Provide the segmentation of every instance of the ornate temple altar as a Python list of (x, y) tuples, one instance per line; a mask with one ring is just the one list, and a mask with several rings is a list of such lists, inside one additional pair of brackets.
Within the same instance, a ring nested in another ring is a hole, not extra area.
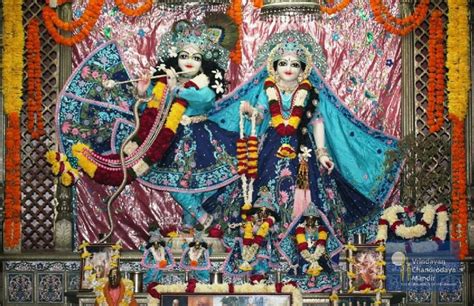
[[(1, 8), (2, 74), (0, 105), (0, 217), (1, 305), (94, 305), (113, 267), (118, 266), (138, 305), (159, 305), (167, 293), (214, 294), (213, 287), (230, 296), (251, 288), (276, 295), (289, 294), (293, 305), (471, 305), (474, 301), (474, 231), (472, 150), (474, 146), (470, 56), (472, 7), (467, 0), (445, 1), (352, 1), (214, 0), (186, 1), (152, 0), (26, 1), (4, 0)], [(417, 262), (417, 247), (439, 260), (426, 266), (451, 268), (435, 282), (456, 282), (455, 289), (414, 288), (409, 281), (422, 283), (435, 272), (417, 275)], [(187, 72), (180, 60), (190, 66), (200, 64), (195, 74)], [(108, 255), (105, 269), (92, 262)], [(401, 248), (404, 258), (397, 263), (399, 253), (390, 248)], [(372, 275), (370, 281), (359, 275)]]

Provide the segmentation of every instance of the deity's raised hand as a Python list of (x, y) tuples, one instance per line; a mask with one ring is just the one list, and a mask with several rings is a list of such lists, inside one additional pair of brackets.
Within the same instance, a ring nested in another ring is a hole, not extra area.
[(149, 86), (151, 81), (151, 77), (150, 74), (145, 74), (140, 76), (140, 80), (138, 81), (137, 88), (138, 95), (141, 97), (144, 97)]

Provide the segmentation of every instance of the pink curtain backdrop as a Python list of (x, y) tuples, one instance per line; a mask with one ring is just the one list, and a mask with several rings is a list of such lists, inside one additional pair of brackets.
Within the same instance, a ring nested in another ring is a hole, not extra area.
[[(232, 64), (229, 70), (228, 76), (232, 89), (248, 80), (257, 70), (252, 66), (258, 49), (272, 34), (286, 30), (295, 30), (309, 32), (322, 47), (327, 58), (328, 70), (324, 78), (350, 110), (370, 126), (381, 130), (390, 135), (400, 136), (401, 66), (401, 45), (400, 38), (389, 33), (374, 21), (367, 1), (354, 1), (342, 12), (333, 16), (323, 15), (321, 19), (316, 21), (300, 22), (294, 20), (276, 19), (272, 21), (264, 21), (259, 19), (259, 10), (253, 7), (251, 1), (243, 0), (242, 49), (242, 64), (239, 66)], [(161, 37), (176, 20), (202, 18), (205, 12), (196, 8), (187, 12), (167, 12), (155, 8), (144, 16), (131, 18), (127, 17), (120, 12), (112, 0), (108, 0), (102, 11), (102, 15), (88, 39), (73, 48), (73, 64), (75, 68), (96, 46), (110, 39), (117, 40), (122, 47), (127, 67), (133, 76), (137, 76), (151, 69), (156, 62), (155, 53)], [(150, 223), (157, 222), (166, 227), (178, 223), (182, 210), (167, 193), (156, 191), (135, 182), (127, 188), (114, 204), (115, 233), (112, 240), (122, 239), (126, 249), (136, 249), (147, 237), (147, 228)], [(97, 241), (98, 233), (108, 231), (105, 205), (102, 200), (113, 190), (97, 184), (84, 177), (76, 186), (77, 194), (77, 222), (78, 240)], [(85, 3), (77, 0), (73, 8), (75, 17), (81, 16)], [(396, 12), (397, 1), (391, 0), (390, 6)]]

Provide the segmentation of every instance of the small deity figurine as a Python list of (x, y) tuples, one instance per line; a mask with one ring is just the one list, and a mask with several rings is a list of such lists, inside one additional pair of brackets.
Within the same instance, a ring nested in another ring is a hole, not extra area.
[(147, 268), (146, 273), (144, 277), (143, 283), (145, 288), (149, 283), (156, 282), (160, 282), (163, 276), (163, 271), (169, 271), (173, 269), (175, 265), (173, 256), (171, 251), (168, 247), (165, 240), (161, 234), (159, 228), (154, 228), (150, 233), (150, 238), (148, 243), (145, 248), (141, 263), (142, 267)]
[(278, 246), (281, 255), (287, 260), (290, 265), (290, 269), (287, 274), (288, 279), (298, 282), (298, 287), (307, 292), (320, 292), (329, 289), (333, 289), (339, 285), (339, 279), (338, 274), (334, 272), (330, 256), (335, 254), (340, 245), (332, 232), (330, 232), (325, 216), (321, 214), (314, 203), (310, 202), (308, 207), (305, 210), (289, 227)]
[(190, 273), (190, 278), (196, 279), (198, 281), (204, 283), (209, 283), (210, 279), (210, 274), (209, 270), (211, 269), (209, 246), (202, 238), (202, 232), (196, 231), (192, 241), (185, 250), (182, 256), (179, 266), (182, 269)]
[(262, 187), (259, 192), (259, 199), (250, 211), (243, 224), (243, 238), (236, 238), (236, 243), (234, 243), (233, 248), (224, 264), (224, 273), (231, 276), (238, 276), (249, 275), (252, 282), (261, 280), (267, 278), (267, 274), (270, 269), (278, 267), (279, 259), (275, 248), (276, 238), (275, 234), (276, 228), (275, 224), (279, 219), (278, 214), (270, 202), (271, 195), (268, 188)]

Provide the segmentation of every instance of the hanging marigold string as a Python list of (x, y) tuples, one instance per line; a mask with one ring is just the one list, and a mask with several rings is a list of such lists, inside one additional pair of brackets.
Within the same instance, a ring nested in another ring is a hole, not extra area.
[(22, 20), (23, 15), (22, 10), (22, 1), (12, 0), (3, 0), (3, 55), (2, 59), (3, 67), (2, 75), (4, 104), (4, 108), (7, 119), (7, 124), (5, 136), (5, 198), (4, 202), (5, 212), (4, 233), (4, 246), (6, 250), (19, 250), (21, 243), (21, 198), (20, 179), (21, 175), (20, 148), (21, 143), (20, 116), (22, 105), (22, 98), (23, 75), (17, 71), (23, 67), (24, 32)]
[(383, 2), (383, 0), (370, 0), (370, 6), (372, 11), (374, 15), (375, 20), (379, 23), (388, 31), (394, 34), (403, 36), (411, 32), (423, 22), (427, 15), (429, 8), (430, 0), (420, 0), (412, 15), (402, 18), (400, 18), (393, 16), (389, 9)]
[(338, 13), (347, 7), (352, 1), (353, 0), (341, 0), (338, 4), (334, 5), (333, 6), (334, 1), (327, 1), (327, 3), (331, 5), (331, 7), (325, 6), (322, 5), (320, 8), (321, 11), (329, 15), (330, 15)]
[(28, 78), (27, 85), (27, 94), (28, 98), (27, 102), (28, 124), (28, 130), (31, 135), (32, 139), (38, 139), (45, 134), (43, 117), (42, 116), (42, 103), (41, 80), (41, 63), (40, 50), (41, 46), (39, 32), (39, 20), (35, 18), (30, 21), (27, 30), (27, 39), (26, 43), (27, 59), (27, 74)]
[[(94, 27), (99, 17), (105, 0), (90, 0), (84, 11), (83, 15), (79, 19), (69, 22), (65, 22), (60, 19), (55, 10), (48, 6), (43, 7), (43, 16), (46, 28), (55, 41), (60, 44), (71, 46), (85, 39), (90, 33), (90, 32)], [(69, 37), (67, 37), (59, 33), (58, 29), (70, 32), (79, 31)], [(69, 1), (61, 0), (57, 5), (61, 5)]]
[[(105, 0), (90, 0), (84, 10), (83, 14), (77, 19), (70, 22), (65, 22), (61, 20), (55, 10), (49, 6), (45, 6), (43, 9), (43, 16), (46, 28), (55, 41), (60, 44), (71, 46), (83, 40), (89, 36), (90, 32), (94, 27), (101, 13), (103, 6)], [(140, 16), (151, 10), (153, 4), (153, 0), (144, 0), (145, 2), (141, 5), (134, 8), (129, 8), (128, 6), (137, 4), (139, 0), (115, 0), (115, 3), (121, 12), (130, 17), (135, 17)], [(69, 37), (67, 37), (61, 34), (58, 29), (69, 32), (77, 32)], [(59, 6), (72, 1), (70, 0), (58, 0), (57, 5)]]
[(467, 0), (448, 0), (447, 52), (446, 66), (448, 71), (447, 75), (448, 107), (452, 128), (451, 161), (452, 181), (451, 204), (452, 209), (451, 230), (451, 239), (459, 243), (460, 257), (462, 260), (468, 254), (467, 221), (468, 223), (466, 192), (466, 157), (464, 133), (464, 124), (469, 98), (470, 83), (469, 48), (469, 9)]
[(442, 14), (440, 10), (434, 10), (430, 19), (429, 38), (428, 73), (429, 71), (428, 86), (428, 98), (427, 121), (431, 134), (439, 131), (443, 125), (444, 121), (444, 106), (445, 76), (444, 41), (444, 36)]
[(138, 1), (136, 0), (115, 0), (115, 2), (121, 12), (130, 17), (135, 17), (140, 16), (146, 13), (151, 10), (153, 4), (153, 0), (145, 0), (145, 1), (141, 6), (134, 8), (130, 8), (127, 6), (131, 4), (133, 5), (138, 3)]
[(263, 0), (253, 0), (253, 4), (255, 8), (262, 8), (263, 6)]
[(236, 24), (238, 28), (238, 38), (235, 45), (234, 49), (230, 52), (230, 57), (233, 62), (237, 64), (240, 64), (242, 59), (241, 40), (242, 32), (241, 28), (242, 26), (242, 5), (241, 1), (237, 0), (232, 0), (228, 10), (227, 13), (232, 19)]

